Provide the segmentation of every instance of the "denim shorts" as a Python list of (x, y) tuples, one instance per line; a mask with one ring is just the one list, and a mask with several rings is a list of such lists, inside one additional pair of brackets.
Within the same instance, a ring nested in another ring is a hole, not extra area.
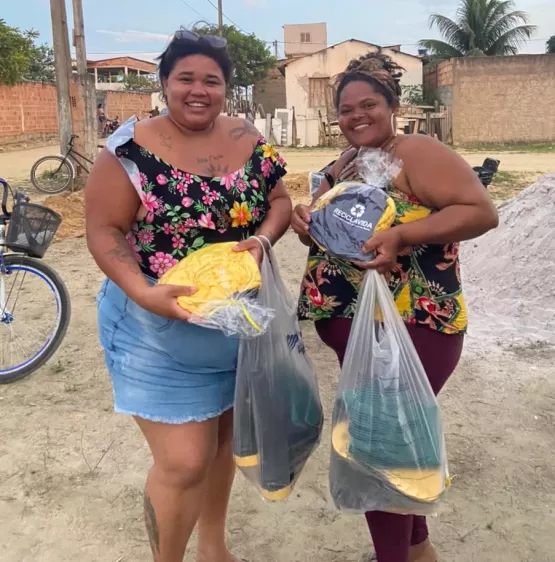
[(226, 337), (222, 332), (175, 320), (160, 317), (140, 307), (110, 280), (105, 280), (97, 297), (99, 339), (104, 351), (107, 367), (112, 379), (115, 407), (115, 411), (162, 423), (175, 424), (204, 421), (218, 416), (233, 407), (239, 342), (239, 338)]

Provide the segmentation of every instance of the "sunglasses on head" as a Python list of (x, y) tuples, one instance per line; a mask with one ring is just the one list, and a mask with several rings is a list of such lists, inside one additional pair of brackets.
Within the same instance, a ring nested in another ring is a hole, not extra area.
[(227, 44), (227, 40), (223, 37), (211, 35), (201, 35), (193, 31), (183, 29), (177, 30), (174, 37), (178, 41), (192, 44), (197, 43), (205, 44), (214, 49), (224, 49)]

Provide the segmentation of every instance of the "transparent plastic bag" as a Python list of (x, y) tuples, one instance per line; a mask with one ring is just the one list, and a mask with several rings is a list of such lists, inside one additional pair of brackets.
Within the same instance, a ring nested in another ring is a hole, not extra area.
[(446, 454), (439, 407), (422, 365), (406, 328), (398, 312), (384, 277), (371, 269), (365, 274), (338, 387), (332, 422), (332, 440), (330, 482), (331, 495), (337, 507), (342, 510), (355, 512), (380, 511), (405, 514), (428, 515), (435, 513), (449, 482)]
[(290, 496), (294, 485), (306, 462), (319, 444), (323, 421), (323, 414), (316, 377), (305, 349), (297, 318), (296, 303), (285, 286), (280, 276), (273, 251), (269, 250), (265, 255), (262, 267), (262, 288), (259, 295), (261, 305), (276, 310), (276, 315), (265, 333), (254, 339), (242, 340), (240, 345), (235, 397), (233, 446), (235, 462), (248, 480), (256, 486), (264, 498), (273, 501), (283, 500)]
[(177, 300), (179, 305), (192, 314), (190, 322), (209, 328), (220, 330), (229, 336), (256, 337), (266, 331), (275, 314), (274, 309), (262, 305), (258, 296), (262, 282), (260, 270), (255, 260), (249, 252), (233, 252), (236, 242), (225, 242), (207, 246), (189, 255), (174, 266), (161, 277), (159, 284), (171, 284), (196, 287), (197, 291), (189, 296), (180, 296)]
[(355, 161), (360, 176), (365, 181), (343, 181), (322, 195), (314, 204), (309, 229), (309, 235), (316, 244), (331, 255), (348, 260), (368, 261), (374, 258), (373, 254), (362, 253), (362, 246), (375, 232), (389, 228), (394, 222), (396, 211), (395, 203), (384, 191), (401, 171), (401, 162), (380, 149), (361, 149)]

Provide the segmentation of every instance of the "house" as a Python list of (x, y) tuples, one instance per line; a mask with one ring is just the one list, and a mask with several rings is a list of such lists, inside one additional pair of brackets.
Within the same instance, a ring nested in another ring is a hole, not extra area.
[[(297, 137), (301, 145), (310, 146), (318, 145), (320, 140), (320, 124), (319, 113), (326, 119), (328, 115), (332, 121), (335, 117), (332, 82), (333, 78), (342, 72), (351, 60), (379, 48), (374, 44), (354, 39), (350, 39), (304, 56), (287, 59), (283, 62), (281, 67), (285, 76), (286, 106), (290, 111), (294, 107), (297, 123)], [(399, 46), (382, 47), (383, 52), (388, 55), (405, 69), (400, 83), (406, 86), (423, 85), (423, 63), (420, 57), (402, 52)]]
[(128, 55), (119, 54), (109, 58), (105, 55), (89, 55), (87, 58), (87, 69), (89, 73), (94, 75), (96, 88), (98, 90), (114, 90), (123, 89), (123, 85), (120, 80), (121, 75), (135, 74), (140, 75), (154, 75), (157, 71), (157, 64), (152, 60), (147, 60)]
[(327, 23), (313, 23), (311, 24), (288, 24), (283, 26), (284, 32), (284, 53), (286, 58), (294, 58), (314, 53), (327, 47)]

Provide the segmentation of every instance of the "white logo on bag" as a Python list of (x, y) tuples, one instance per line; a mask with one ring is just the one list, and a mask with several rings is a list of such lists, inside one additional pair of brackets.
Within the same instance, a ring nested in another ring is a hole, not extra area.
[(360, 204), (356, 204), (356, 205), (352, 207), (350, 212), (354, 217), (359, 218), (364, 214), (365, 210), (366, 210), (364, 206)]
[(366, 209), (362, 204), (357, 204), (351, 208), (350, 214), (338, 208), (334, 209), (333, 215), (343, 221), (351, 225), (371, 232), (373, 229), (373, 224), (365, 220), (358, 218), (363, 215)]

